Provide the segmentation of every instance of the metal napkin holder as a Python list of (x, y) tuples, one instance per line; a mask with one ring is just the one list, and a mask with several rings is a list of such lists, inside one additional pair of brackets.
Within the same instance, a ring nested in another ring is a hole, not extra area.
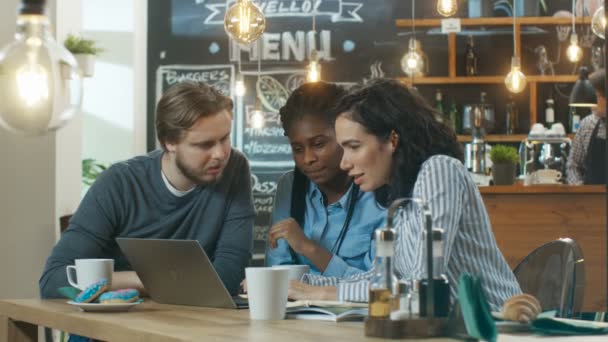
[(424, 338), (448, 336), (448, 317), (435, 317), (435, 305), (433, 275), (433, 245), (431, 237), (432, 235), (432, 218), (430, 209), (427, 202), (417, 198), (400, 198), (393, 201), (388, 209), (387, 216), (387, 224), (385, 229), (393, 229), (393, 218), (396, 210), (411, 202), (416, 203), (422, 210), (425, 220), (425, 224), (424, 228), (426, 233), (427, 285), (426, 311), (427, 315), (424, 318), (417, 315), (411, 315), (410, 318), (403, 320), (397, 320), (373, 318), (368, 316), (365, 320), (365, 335), (368, 336), (397, 339), (398, 338)]

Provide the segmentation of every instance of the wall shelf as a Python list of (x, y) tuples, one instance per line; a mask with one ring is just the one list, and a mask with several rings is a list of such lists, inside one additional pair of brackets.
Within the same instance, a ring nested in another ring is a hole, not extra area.
[[(572, 19), (565, 17), (518, 17), (516, 20), (515, 25), (534, 25), (538, 26), (555, 25), (572, 25)], [(512, 17), (497, 17), (495, 18), (460, 18), (461, 26), (508, 26), (513, 25)], [(414, 20), (416, 27), (441, 27), (441, 19), (418, 19)], [(412, 19), (398, 19), (394, 22), (398, 28), (412, 28)], [(578, 17), (575, 21), (577, 25), (590, 24), (592, 17)]]
[[(488, 134), (485, 138), (485, 142), (496, 143), (518, 143), (522, 141), (527, 138), (528, 134), (515, 134), (511, 135), (497, 134)], [(458, 135), (457, 138), (459, 142), (466, 143), (471, 142), (472, 138), (470, 135)], [(574, 139), (575, 134), (568, 134), (569, 139)]]
[[(504, 84), (504, 76), (477, 76), (473, 77), (459, 76), (453, 77), (424, 77), (410, 78), (406, 77), (398, 78), (398, 80), (404, 83), (409, 84), (434, 85), (435, 84)], [(533, 75), (525, 77), (529, 83), (574, 83), (579, 76), (573, 75), (562, 75), (548, 76)]]
[[(456, 52), (457, 48), (456, 33), (448, 33), (448, 75), (428, 77), (413, 78), (403, 77), (397, 79), (401, 82), (412, 85), (433, 85), (458, 84), (465, 85), (488, 84), (504, 85), (505, 74), (501, 75), (468, 77), (457, 75), (456, 68), (457, 59)], [(529, 120), (531, 124), (538, 122), (538, 83), (574, 83), (577, 79), (578, 75), (555, 75), (551, 76), (531, 75), (526, 75), (528, 84), (525, 90), (529, 93)], [(573, 18), (537, 17), (520, 17), (515, 19), (514, 34), (517, 38), (514, 54), (521, 57), (521, 25), (571, 25)], [(513, 17), (499, 17), (495, 18), (460, 18), (461, 27), (474, 26), (513, 26)], [(394, 22), (398, 28), (411, 28), (414, 23), (416, 27), (441, 27), (442, 19), (398, 19)], [(518, 135), (497, 135), (487, 141), (494, 142), (508, 142), (519, 141), (523, 139), (515, 140)], [(590, 25), (592, 17), (580, 17), (575, 19), (578, 25)], [(509, 61), (512, 56), (505, 56)]]

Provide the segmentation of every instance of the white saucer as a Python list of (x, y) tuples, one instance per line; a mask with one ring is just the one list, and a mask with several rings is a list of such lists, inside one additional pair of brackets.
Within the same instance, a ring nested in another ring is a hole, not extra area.
[(129, 310), (133, 307), (142, 303), (141, 302), (123, 303), (104, 304), (94, 303), (79, 303), (71, 301), (66, 302), (71, 305), (78, 306), (82, 310), (86, 312), (124, 312)]

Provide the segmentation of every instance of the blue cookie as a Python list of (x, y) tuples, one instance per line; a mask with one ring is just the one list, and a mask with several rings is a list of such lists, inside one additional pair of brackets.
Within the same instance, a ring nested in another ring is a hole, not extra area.
[(121, 289), (123, 290), (112, 291), (103, 293), (99, 298), (100, 303), (105, 304), (128, 303), (135, 302), (139, 300), (139, 292), (135, 289)]
[(90, 285), (75, 298), (74, 301), (80, 303), (89, 303), (94, 301), (101, 294), (109, 289), (108, 280), (106, 279), (102, 279), (97, 282)]

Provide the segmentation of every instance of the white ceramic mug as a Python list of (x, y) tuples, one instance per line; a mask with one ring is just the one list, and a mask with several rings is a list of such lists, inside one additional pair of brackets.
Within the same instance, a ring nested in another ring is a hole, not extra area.
[(284, 319), (286, 309), (288, 293), (288, 285), (289, 269), (274, 267), (247, 267), (246, 273), (249, 307), (250, 319), (255, 320), (279, 320)]
[(562, 176), (561, 172), (551, 169), (540, 169), (542, 170), (538, 170), (535, 172), (537, 179), (537, 183), (544, 184), (550, 184), (559, 182)]
[(114, 267), (114, 259), (75, 259), (75, 266), (71, 265), (67, 266), (66, 270), (68, 282), (72, 286), (82, 290), (86, 289), (90, 285), (104, 279), (108, 279), (108, 285), (111, 286)]
[(281, 269), (285, 269), (289, 270), (289, 274), (288, 278), (289, 280), (293, 280), (300, 281), (303, 275), (307, 273), (309, 273), (310, 268), (309, 265), (274, 265), (271, 267)]

